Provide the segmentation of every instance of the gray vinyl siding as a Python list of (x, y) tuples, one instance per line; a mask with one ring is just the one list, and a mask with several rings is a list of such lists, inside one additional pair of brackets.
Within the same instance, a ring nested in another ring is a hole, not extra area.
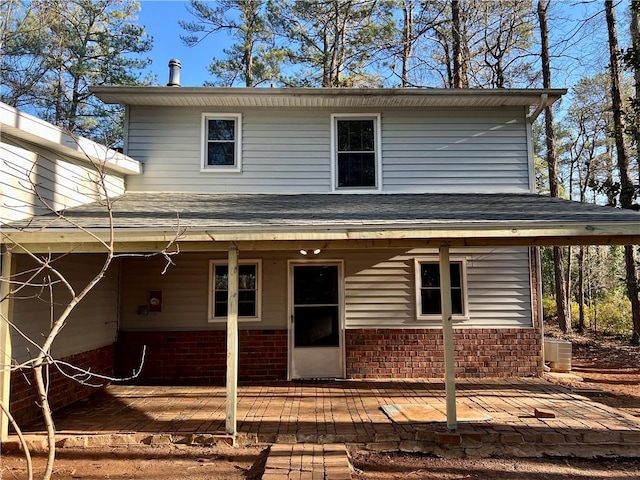
[[(176, 263), (162, 276), (165, 262), (161, 257), (124, 259), (122, 271), (122, 307), (121, 328), (126, 331), (179, 330), (219, 330), (225, 328), (225, 323), (208, 323), (209, 259), (227, 260), (225, 253), (182, 253), (172, 259)], [(416, 257), (437, 257), (437, 249), (417, 249), (409, 251), (396, 250), (326, 251), (313, 260), (344, 261), (345, 322), (346, 328), (408, 328), (439, 327), (439, 320), (416, 320), (414, 261)], [(532, 323), (529, 259), (527, 248), (471, 249), (452, 249), (452, 258), (466, 258), (468, 286), (469, 319), (456, 321), (456, 326), (506, 328), (531, 327)], [(241, 259), (262, 259), (262, 320), (258, 322), (240, 322), (240, 329), (286, 329), (288, 324), (288, 260), (302, 261), (304, 257), (293, 252), (240, 252)], [(163, 294), (163, 312), (138, 315), (138, 306), (147, 304), (150, 290), (161, 290)]]
[[(38, 193), (53, 210), (60, 210), (96, 201), (99, 197), (96, 183), (97, 173), (93, 167), (78, 161), (69, 159), (44, 148), (32, 146), (24, 142), (12, 142), (5, 136), (0, 147), (0, 207), (0, 223), (5, 223), (26, 218), (35, 215), (50, 213), (50, 209), (44, 205), (32, 190), (33, 186), (37, 187)], [(123, 175), (105, 174), (105, 185), (111, 198), (124, 194), (124, 179)]]
[[(201, 172), (201, 121), (204, 110), (194, 109), (161, 109), (130, 107), (128, 155), (144, 163), (144, 176), (129, 178), (127, 190), (166, 191), (189, 191), (249, 193), (309, 193), (328, 192), (330, 188), (330, 129), (329, 112), (320, 113), (308, 110), (227, 110), (228, 113), (242, 113), (242, 173)], [(219, 110), (210, 113), (225, 113)]]
[(383, 133), (382, 146), (384, 191), (405, 193), (436, 192), (476, 193), (481, 192), (526, 192), (530, 191), (526, 128), (522, 109), (469, 110), (453, 109), (386, 114), (383, 119)]
[[(52, 347), (52, 354), (56, 359), (112, 344), (116, 338), (118, 315), (118, 265), (112, 265), (105, 276), (94, 288), (74, 309)], [(21, 331), (28, 337), (41, 345), (50, 329), (50, 299), (47, 288), (41, 292), (36, 288), (21, 290), (19, 297), (25, 297), (24, 301), (16, 298), (13, 302), (13, 318), (19, 323)], [(67, 256), (53, 263), (78, 292), (99, 272), (106, 256), (99, 254), (78, 254)], [(17, 363), (23, 362), (37, 355), (37, 349), (19, 333), (12, 329), (12, 356)], [(57, 305), (55, 311), (58, 316), (71, 299), (67, 290), (59, 284), (54, 289), (54, 301)], [(16, 272), (26, 272), (35, 265), (26, 255), (16, 255)], [(32, 280), (36, 282), (41, 281), (43, 274)], [(39, 299), (29, 297), (39, 293)]]
[[(397, 252), (392, 255), (383, 251), (372, 254), (363, 252), (350, 255), (347, 265), (345, 286), (346, 292), (346, 328), (384, 328), (395, 327), (402, 328), (439, 326), (440, 320), (416, 320), (414, 258), (437, 258), (438, 252), (433, 249), (416, 249), (409, 252)], [(469, 306), (469, 319), (455, 321), (455, 325), (461, 327), (481, 327), (503, 328), (532, 327), (529, 255), (527, 248), (451, 249), (452, 259), (465, 258), (467, 268), (467, 295)]]
[[(214, 111), (192, 108), (168, 108), (131, 106), (129, 114), (128, 155), (145, 163), (144, 175), (128, 178), (128, 189), (134, 191), (190, 191), (224, 193), (325, 193), (331, 191), (331, 113), (380, 113), (382, 126), (382, 163), (383, 191), (392, 193), (443, 192), (530, 192), (526, 125), (524, 107), (484, 108), (354, 110), (336, 109), (231, 109)], [(242, 113), (242, 172), (201, 172), (201, 121), (203, 113)]]
[[(151, 258), (123, 259), (122, 278), (122, 306), (121, 329), (127, 331), (162, 330), (219, 330), (227, 328), (225, 322), (208, 322), (209, 282), (209, 260), (226, 261), (227, 257), (225, 253), (183, 253), (171, 258), (175, 264), (162, 274), (166, 264), (161, 256)], [(287, 329), (287, 267), (285, 255), (280, 253), (246, 254), (241, 253), (241, 260), (262, 260), (262, 312), (261, 321), (240, 321), (240, 328), (269, 329)], [(151, 312), (146, 315), (138, 315), (138, 307), (148, 303), (149, 291), (162, 291), (162, 312)]]

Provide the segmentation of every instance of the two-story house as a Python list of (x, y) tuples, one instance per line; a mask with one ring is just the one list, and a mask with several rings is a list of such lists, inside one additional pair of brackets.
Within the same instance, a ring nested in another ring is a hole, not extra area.
[[(91, 295), (110, 302), (95, 318), (84, 310), (74, 315), (74, 336), (62, 337), (59, 343), (72, 342), (75, 356), (106, 359), (120, 376), (132, 374), (146, 346), (145, 364), (137, 382), (171, 384), (220, 384), (236, 370), (226, 353), (236, 348), (228, 334), (238, 320), (238, 380), (251, 381), (321, 378), (383, 378), (442, 377), (449, 361), (448, 377), (537, 376), (543, 371), (539, 257), (535, 245), (637, 243), (640, 239), (640, 214), (535, 195), (531, 123), (541, 110), (560, 98), (564, 90), (331, 89), (274, 88), (142, 87), (92, 87), (101, 101), (126, 105), (125, 157), (142, 163), (142, 174), (125, 174), (125, 191), (113, 204), (115, 243), (121, 256)], [(81, 276), (102, 262), (98, 238), (109, 237), (106, 209), (98, 202), (69, 209), (65, 214), (84, 229), (44, 217), (34, 218), (25, 230), (12, 230), (1, 241), (40, 252), (69, 253), (58, 264)], [(48, 317), (30, 303), (13, 302), (12, 317), (37, 324)], [(113, 327), (89, 347), (82, 337), (94, 329), (94, 323)], [(14, 252), (10, 272), (27, 268), (28, 258)], [(165, 255), (152, 255), (174, 240), (168, 269)], [(14, 335), (13, 356), (25, 354), (25, 344)]]

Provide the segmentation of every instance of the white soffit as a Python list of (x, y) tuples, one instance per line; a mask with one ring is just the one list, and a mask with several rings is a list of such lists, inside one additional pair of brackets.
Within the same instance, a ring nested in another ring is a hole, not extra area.
[(89, 90), (103, 102), (132, 105), (190, 107), (270, 107), (357, 108), (370, 107), (374, 108), (387, 107), (483, 107), (516, 106), (537, 106), (541, 104), (543, 95), (548, 95), (548, 104), (552, 104), (566, 93), (566, 89), (411, 89), (404, 88), (388, 89), (295, 88), (227, 88), (205, 87), (130, 87), (94, 86)]

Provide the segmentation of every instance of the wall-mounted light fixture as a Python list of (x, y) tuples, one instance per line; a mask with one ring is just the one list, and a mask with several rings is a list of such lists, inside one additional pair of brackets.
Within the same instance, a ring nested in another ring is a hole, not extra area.
[(150, 291), (149, 293), (148, 308), (149, 312), (153, 312), (155, 313), (162, 312), (162, 291), (156, 291)]
[[(309, 251), (309, 250), (302, 249), (298, 251), (300, 252), (299, 253), (304, 256), (308, 255)], [(312, 255), (317, 255), (321, 253), (322, 250), (318, 248), (317, 248), (311, 251), (314, 254)]]

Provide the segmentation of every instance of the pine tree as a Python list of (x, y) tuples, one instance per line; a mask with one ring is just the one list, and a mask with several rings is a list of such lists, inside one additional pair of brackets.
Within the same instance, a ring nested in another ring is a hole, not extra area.
[(152, 40), (146, 36), (144, 28), (135, 23), (135, 16), (139, 9), (137, 2), (116, 0), (63, 0), (38, 1), (24, 2), (11, 23), (17, 27), (16, 34), (6, 36), (1, 62), (3, 74), (2, 100), (13, 106), (26, 108), (44, 119), (75, 133), (109, 144), (114, 144), (122, 138), (121, 125), (115, 118), (123, 113), (120, 107), (104, 105), (89, 93), (88, 85), (136, 85), (149, 80), (142, 77), (142, 71), (151, 61), (141, 55), (151, 50)]

